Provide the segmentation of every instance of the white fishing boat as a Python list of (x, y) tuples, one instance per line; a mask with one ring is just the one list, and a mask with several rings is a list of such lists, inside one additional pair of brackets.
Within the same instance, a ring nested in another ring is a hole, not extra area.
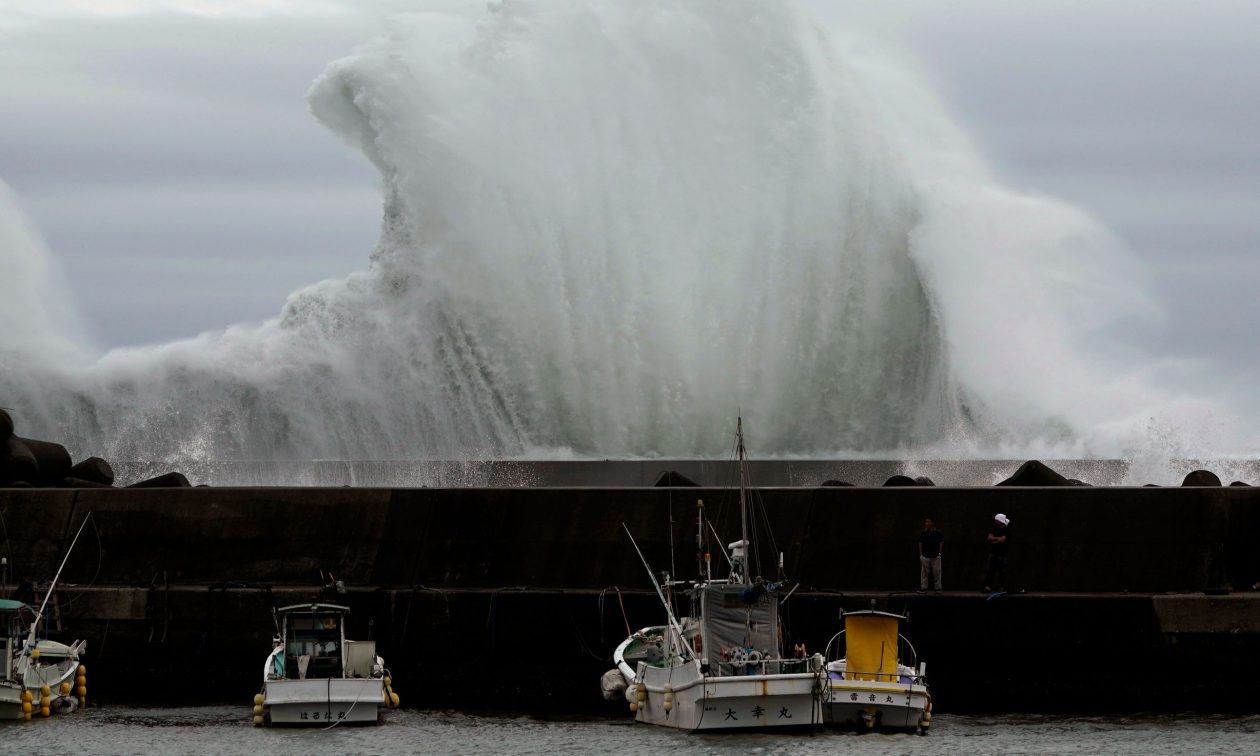
[[(33, 608), (20, 601), (0, 600), (0, 622), (6, 631), (3, 642), (3, 665), (0, 678), (0, 720), (29, 719), (35, 716), (45, 716), (77, 709), (80, 702), (76, 694), (86, 695), (86, 668), (79, 663), (87, 642), (80, 640), (68, 645), (45, 638), (41, 639), (31, 638), (29, 629), (39, 616)], [(81, 686), (74, 684), (83, 677)]]
[(87, 642), (79, 639), (69, 645), (39, 636), (44, 615), (67, 561), (91, 515), (83, 520), (37, 610), (21, 601), (0, 599), (0, 629), (4, 629), (3, 644), (3, 660), (0, 664), (0, 720), (30, 720), (36, 716), (48, 717), (55, 713), (72, 712), (86, 703), (86, 668), (81, 662)]
[(926, 664), (919, 663), (912, 645), (899, 631), (905, 616), (872, 610), (843, 614), (844, 628), (832, 638), (827, 647), (828, 660), (833, 649), (840, 658), (827, 662), (826, 720), (829, 725), (862, 729), (878, 729), (926, 732), (931, 723), (931, 698), (926, 681)]
[[(712, 527), (706, 518), (703, 503), (698, 503), (697, 542), (704, 557), (698, 557), (699, 578), (688, 585), (665, 578), (663, 584), (651, 578), (663, 605), (668, 622), (633, 633), (614, 652), (615, 669), (605, 674), (601, 682), (607, 697), (624, 694), (638, 722), (690, 730), (741, 730), (815, 726), (823, 723), (822, 705), (826, 680), (823, 655), (785, 659), (779, 613), (784, 581), (769, 582), (753, 575), (755, 540), (748, 537), (749, 508), (745, 489), (742, 421), (737, 424), (737, 449), (739, 458), (741, 539), (731, 545), (729, 577), (713, 579), (708, 544)], [(679, 620), (672, 608), (676, 589), (690, 600), (690, 613)]]
[(344, 724), (373, 724), (379, 722), (381, 707), (395, 708), (400, 700), (392, 688), (392, 681), (381, 657), (376, 655), (375, 641), (356, 641), (345, 638), (345, 625), (350, 611), (348, 607), (333, 604), (313, 603), (283, 607), (276, 610), (278, 635), (264, 666), (262, 691), (254, 698), (254, 724), (262, 725), (334, 726)]

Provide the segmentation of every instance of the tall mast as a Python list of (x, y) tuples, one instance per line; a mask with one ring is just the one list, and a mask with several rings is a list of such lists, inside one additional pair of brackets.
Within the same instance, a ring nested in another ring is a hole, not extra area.
[(742, 568), (743, 572), (741, 576), (745, 585), (751, 584), (749, 577), (749, 561), (751, 544), (748, 539), (746, 499), (744, 481), (744, 466), (745, 450), (742, 432), (742, 416), (738, 416), (737, 421), (737, 452), (739, 467), (739, 494), (741, 521), (741, 539), (744, 544), (744, 556)]
[(50, 599), (55, 592), (57, 583), (74, 548), (88, 521), (92, 517), (92, 513), (88, 512), (80, 526), (55, 575), (46, 592), (40, 607), (31, 623), (27, 637), (22, 646), (23, 675), (29, 669), (31, 662), (30, 650), (35, 648), (36, 642), (37, 629)]
[(696, 544), (697, 548), (696, 558), (697, 562), (697, 579), (701, 581), (712, 581), (710, 553), (706, 543), (706, 534), (705, 530), (706, 520), (703, 500), (697, 499), (697, 514), (696, 518), (697, 526)]

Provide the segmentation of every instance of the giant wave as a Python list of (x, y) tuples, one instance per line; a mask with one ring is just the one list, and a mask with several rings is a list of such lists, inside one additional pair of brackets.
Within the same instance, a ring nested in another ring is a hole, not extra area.
[[(735, 413), (743, 412), (760, 456), (1017, 456), (1026, 452), (1087, 456), (1127, 454), (1160, 424), (1199, 412), (1196, 400), (1172, 400), (1150, 387), (1141, 372), (1114, 366), (1088, 348), (1092, 336), (1120, 319), (1152, 315), (1139, 267), (1110, 235), (1075, 207), (1002, 187), (908, 66), (821, 28), (794, 5), (747, 0), (528, 3), (511, 0), (492, 6), (477, 25), (398, 19), (390, 33), (329, 66), (308, 94), (315, 116), (369, 158), (381, 173), (384, 209), (380, 239), (365, 271), (291, 294), (278, 318), (170, 344), (113, 351), (97, 359), (47, 359), (40, 346), (9, 339), (23, 327), (21, 307), (1, 338), (0, 403), (19, 408), (24, 432), (67, 441), (73, 451), (185, 466), (212, 459), (473, 459), (536, 457), (716, 456), (725, 452)], [(0, 250), (0, 260), (36, 255), (24, 241)]]

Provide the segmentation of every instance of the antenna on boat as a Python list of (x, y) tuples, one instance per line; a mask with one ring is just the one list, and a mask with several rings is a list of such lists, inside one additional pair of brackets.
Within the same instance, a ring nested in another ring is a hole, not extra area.
[(689, 643), (685, 642), (681, 626), (673, 613), (672, 609), (652, 571), (650, 566), (625, 523), (621, 522), (622, 526), (639, 556), (658, 595), (666, 611), (671, 626), (677, 634), (680, 648), (684, 648), (688, 654), (694, 656), (693, 652)]
[(88, 521), (92, 518), (92, 513), (88, 512), (80, 526), (56, 573), (45, 594), (39, 610), (31, 624), (27, 638), (23, 647), (24, 650), (30, 648), (35, 642), (38, 625), (43, 616), (49, 600), (54, 593), (56, 585), (73, 550)]

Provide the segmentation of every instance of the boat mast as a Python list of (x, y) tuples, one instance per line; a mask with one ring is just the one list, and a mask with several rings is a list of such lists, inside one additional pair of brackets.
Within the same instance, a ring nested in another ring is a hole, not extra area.
[(745, 452), (744, 441), (742, 433), (742, 416), (737, 416), (737, 451), (739, 470), (739, 496), (741, 520), (741, 538), (743, 545), (743, 561), (741, 578), (744, 585), (750, 585), (749, 572), (749, 560), (751, 544), (748, 539), (747, 522), (747, 514), (744, 466)]
[(708, 582), (712, 581), (711, 570), (710, 553), (705, 543), (706, 537), (705, 528), (706, 522), (704, 505), (703, 500), (697, 499), (697, 524), (696, 547), (697, 570), (698, 580)]
[(675, 616), (670, 603), (666, 598), (650, 566), (626, 525), (622, 522), (622, 526), (639, 556), (658, 595), (666, 611), (669, 624), (677, 635), (679, 646), (686, 654), (694, 658), (695, 654), (690, 645), (686, 643), (681, 624)]
[(56, 585), (75, 546), (88, 521), (92, 516), (90, 511), (83, 521), (63, 559), (61, 564), (48, 588), (40, 607), (33, 620), (29, 629), (28, 635), (23, 645), (22, 654), (28, 668), (29, 666), (29, 650), (35, 646), (37, 629), (48, 603), (56, 588)]

